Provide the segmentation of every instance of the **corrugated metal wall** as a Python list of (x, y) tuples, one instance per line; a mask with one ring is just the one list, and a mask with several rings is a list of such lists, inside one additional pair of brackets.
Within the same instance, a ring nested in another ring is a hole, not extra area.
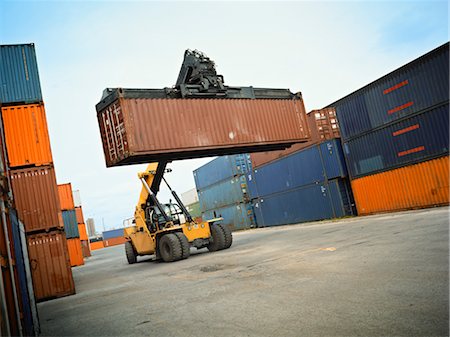
[(124, 237), (124, 229), (122, 228), (118, 229), (116, 229), (102, 232), (103, 241), (104, 240), (119, 237)]
[(239, 230), (252, 228), (256, 227), (256, 223), (252, 205), (249, 203), (240, 203), (214, 209), (203, 212), (204, 219), (212, 219), (218, 217), (223, 217), (222, 223), (229, 225), (232, 230)]
[(78, 238), (80, 234), (79, 233), (77, 219), (75, 210), (64, 210), (63, 212), (62, 210), (62, 215), (64, 224), (64, 228), (66, 236), (67, 239)]

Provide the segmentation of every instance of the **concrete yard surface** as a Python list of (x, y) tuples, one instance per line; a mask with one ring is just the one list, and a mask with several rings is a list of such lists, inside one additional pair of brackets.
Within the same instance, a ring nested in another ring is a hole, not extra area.
[(193, 249), (189, 259), (171, 263), (154, 262), (142, 257), (137, 264), (127, 265), (123, 245), (95, 251), (84, 266), (73, 268), (77, 291), (75, 295), (38, 304), (43, 336), (312, 336), (449, 336), (449, 240), (449, 207), (438, 208), (287, 226), (258, 229), (235, 233), (231, 249), (210, 253), (205, 249), (198, 251)]

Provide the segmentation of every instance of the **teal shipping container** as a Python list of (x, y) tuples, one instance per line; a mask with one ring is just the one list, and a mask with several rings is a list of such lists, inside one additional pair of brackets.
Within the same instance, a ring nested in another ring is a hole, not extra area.
[(203, 212), (202, 215), (203, 219), (210, 219), (220, 217), (224, 218), (221, 223), (231, 226), (230, 227), (233, 231), (247, 229), (256, 227), (256, 223), (252, 205), (249, 203), (241, 203)]
[(66, 234), (66, 238), (69, 239), (74, 238), (78, 238), (80, 237), (78, 227), (75, 210), (64, 210), (63, 212), (62, 210), (62, 214), (64, 225), (64, 229)]

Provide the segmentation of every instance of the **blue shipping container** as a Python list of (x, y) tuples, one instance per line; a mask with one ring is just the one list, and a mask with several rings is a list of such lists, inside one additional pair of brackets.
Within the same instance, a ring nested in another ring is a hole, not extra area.
[(354, 203), (349, 182), (345, 179), (340, 178), (319, 184), (314, 184), (287, 191), (282, 193), (278, 193), (259, 198), (253, 201), (254, 211), (258, 227), (274, 226), (279, 225), (291, 224), (335, 218), (346, 216), (356, 215)]
[(407, 118), (401, 121), (344, 143), (344, 149), (351, 177), (356, 178), (399, 167), (408, 165), (430, 159), (449, 154), (449, 103), (412, 117)]
[(285, 191), (314, 183), (318, 183), (340, 177), (343, 178), (348, 175), (340, 139), (332, 139), (292, 154), (262, 166), (250, 173), (246, 175), (248, 183), (248, 188), (251, 199), (262, 196)]
[(34, 44), (24, 44), (20, 45), (0, 45), (0, 103), (5, 105), (22, 103), (25, 104), (42, 102), (42, 96)]
[(201, 190), (208, 186), (212, 185), (229, 178), (249, 172), (252, 168), (251, 162), (249, 154), (239, 154), (237, 155), (231, 155), (219, 157), (204, 165), (194, 171), (194, 177), (197, 190)]
[(63, 209), (62, 214), (64, 225), (64, 229), (66, 234), (66, 238), (68, 239), (75, 238), (79, 238), (79, 233), (75, 210), (64, 210)]
[(351, 94), (330, 105), (336, 109), (342, 139), (347, 140), (376, 128), (381, 127), (406, 116), (413, 114), (449, 100), (449, 42), (432, 51)]
[(247, 190), (247, 182), (245, 176), (241, 175), (220, 182), (198, 191), (198, 194), (200, 206), (201, 212), (222, 207), (229, 205), (236, 204), (249, 201)]
[(256, 224), (252, 205), (249, 203), (240, 203), (242, 204), (233, 205), (225, 207), (207, 211), (202, 213), (202, 218), (205, 220), (212, 219), (218, 217), (222, 217), (225, 219), (220, 222), (231, 226), (231, 230), (238, 230), (252, 228), (256, 227)]
[(122, 227), (121, 229), (117, 229), (105, 231), (102, 234), (103, 240), (111, 239), (114, 238), (119, 237), (123, 237), (124, 235), (124, 230)]

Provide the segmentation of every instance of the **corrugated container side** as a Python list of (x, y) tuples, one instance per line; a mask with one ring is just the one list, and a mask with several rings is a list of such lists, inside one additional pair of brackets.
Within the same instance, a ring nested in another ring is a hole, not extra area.
[(253, 202), (256, 221), (259, 227), (273, 226), (298, 223), (335, 218), (355, 214), (351, 213), (352, 207), (351, 200), (346, 199), (351, 193), (341, 190), (349, 186), (342, 183), (337, 179), (326, 183), (309, 185), (285, 192), (274, 194), (257, 199)]
[[(121, 97), (97, 113), (107, 167), (135, 163), (146, 163), (158, 160), (172, 160), (242, 153), (251, 151), (286, 148), (294, 143), (307, 141), (310, 135), (306, 125), (304, 108), (302, 99), (175, 99), (127, 98)], [(167, 133), (157, 125), (184, 125), (177, 133)], [(121, 96), (126, 95), (127, 89), (121, 89)]]
[(15, 205), (18, 211), (19, 219), (23, 222), (27, 232), (31, 232), (63, 227), (63, 223), (54, 168), (50, 166), (42, 166), (30, 168), (10, 171), (10, 175)]
[(124, 244), (127, 240), (123, 236), (121, 237), (113, 237), (108, 239), (104, 239), (103, 241), (104, 247), (114, 246), (117, 245)]
[(62, 214), (64, 225), (64, 229), (66, 234), (66, 238), (69, 239), (75, 238), (79, 238), (80, 234), (79, 233), (78, 227), (75, 210), (65, 210), (61, 212), (63, 213)]
[(76, 190), (72, 191), (73, 201), (74, 199), (74, 205), (76, 208), (80, 208), (82, 206), (80, 192), (79, 190)]
[(323, 109), (310, 111), (312, 115), (313, 113), (315, 118), (314, 118), (318, 133), (320, 141), (336, 138), (340, 138), (340, 130), (339, 125), (337, 119), (336, 112), (334, 108), (325, 108)]
[(33, 279), (33, 283), (36, 300), (40, 301), (70, 295), (75, 293), (75, 288), (71, 270), (66, 238), (64, 233), (60, 231), (54, 231), (49, 233), (32, 234), (27, 236), (29, 256)]
[(201, 190), (207, 187), (235, 176), (244, 174), (251, 171), (252, 167), (250, 156), (249, 154), (239, 154), (237, 155), (230, 155), (219, 157), (202, 166), (194, 171), (194, 178), (197, 190)]
[(75, 207), (75, 209), (77, 221), (78, 224), (84, 224), (84, 218), (82, 208), (80, 205), (79, 207)]
[(75, 208), (74, 201), (72, 193), (72, 190), (71, 183), (68, 183), (64, 184), (58, 184), (58, 191), (62, 210), (72, 210)]
[(449, 156), (436, 159), (376, 174), (353, 180), (351, 184), (358, 212), (361, 215), (382, 212), (387, 212), (417, 208), (431, 207), (439, 205), (449, 205)]
[(122, 228), (118, 229), (117, 229), (106, 231), (105, 230), (102, 234), (103, 240), (110, 239), (110, 238), (123, 237), (124, 235), (124, 229)]
[(211, 219), (219, 217), (223, 217), (222, 223), (230, 226), (231, 230), (240, 230), (245, 229), (252, 228), (256, 227), (256, 224), (252, 205), (249, 203), (241, 203), (211, 210), (202, 213), (202, 219)]
[(4, 45), (0, 46), (0, 104), (26, 103), (24, 104), (42, 102), (42, 96), (34, 44), (24, 44), (22, 45)]
[(82, 240), (81, 243), (83, 256), (84, 258), (92, 256), (91, 255), (91, 253), (88, 240)]
[(98, 241), (94, 242), (91, 242), (90, 245), (90, 249), (91, 251), (96, 250), (103, 248), (104, 248), (104, 246), (103, 241)]
[(330, 105), (335, 107), (340, 125), (342, 138), (348, 140), (363, 133), (390, 123), (396, 120), (444, 102), (449, 100), (449, 44), (447, 43), (440, 47), (383, 77), (355, 92)]
[(87, 230), (86, 229), (86, 225), (83, 223), (79, 224), (78, 223), (78, 228), (80, 240), (81, 240), (83, 241), (88, 240)]
[(352, 177), (355, 178), (429, 159), (444, 155), (448, 155), (449, 151), (449, 104), (444, 105), (421, 114), (410, 117), (402, 121), (353, 139), (344, 144), (344, 150), (349, 166), (349, 170)]
[(190, 214), (194, 219), (200, 217), (201, 217), (200, 203), (198, 202), (191, 204), (185, 206)]
[(79, 238), (70, 238), (72, 239), (67, 239), (67, 244), (69, 255), (71, 267), (79, 266), (84, 265), (84, 260), (82, 251), (81, 242)]
[(249, 197), (248, 197), (246, 180), (245, 176), (241, 175), (209, 186), (198, 192), (199, 198), (200, 209), (203, 213), (205, 211), (222, 207), (229, 205), (236, 204), (249, 201)]
[(24, 105), (5, 107), (1, 107), (2, 116), (4, 127), (8, 157), (10, 167), (19, 167), (33, 165), (38, 166), (51, 164), (53, 160), (51, 150), (45, 111), (43, 104), (32, 104), (28, 105)]

